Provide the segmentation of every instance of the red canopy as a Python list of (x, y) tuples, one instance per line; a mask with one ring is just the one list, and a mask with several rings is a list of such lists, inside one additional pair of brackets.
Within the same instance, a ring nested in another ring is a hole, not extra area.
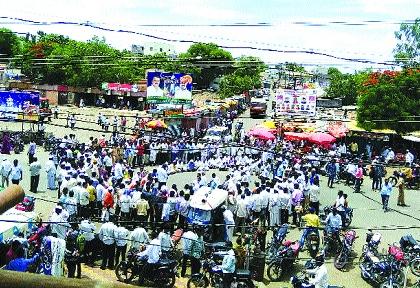
[(309, 135), (309, 133), (305, 133), (289, 132), (285, 132), (284, 134), (284, 138), (287, 140), (292, 141), (296, 141), (307, 140)]
[(309, 133), (308, 141), (317, 144), (324, 145), (332, 143), (336, 140), (336, 138), (326, 133), (311, 133), (310, 135)]
[(254, 128), (254, 129), (248, 132), (248, 134), (254, 137), (265, 140), (274, 140), (275, 138), (275, 137), (269, 130), (259, 127), (258, 128)]
[(340, 138), (345, 137), (347, 132), (349, 131), (347, 127), (341, 124), (337, 124), (335, 125), (331, 125), (327, 127), (327, 130), (329, 133), (330, 134), (336, 138)]

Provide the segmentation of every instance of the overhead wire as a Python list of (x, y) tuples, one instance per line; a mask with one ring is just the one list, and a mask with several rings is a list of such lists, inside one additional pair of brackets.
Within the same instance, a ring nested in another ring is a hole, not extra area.
[[(0, 16), (0, 20), (2, 18), (10, 19), (9, 18), (21, 21), (27, 23), (31, 23), (39, 25), (73, 25), (92, 28), (104, 31), (110, 32), (114, 32), (132, 34), (146, 37), (154, 39), (168, 42), (187, 43), (200, 43), (199, 41), (191, 40), (173, 39), (169, 38), (146, 33), (123, 29), (106, 28), (106, 27), (95, 25), (89, 22), (81, 22), (61, 21), (53, 22), (37, 21), (29, 19), (17, 18), (5, 16)], [(347, 57), (337, 56), (329, 53), (307, 50), (292, 50), (269, 48), (264, 48), (251, 46), (229, 45), (217, 45), (221, 48), (232, 49), (245, 49), (259, 51), (274, 52), (296, 54), (307, 54), (314, 55), (323, 56), (334, 59), (359, 63), (370, 64), (387, 65), (391, 65), (389, 62), (375, 61), (367, 59), (363, 59)]]

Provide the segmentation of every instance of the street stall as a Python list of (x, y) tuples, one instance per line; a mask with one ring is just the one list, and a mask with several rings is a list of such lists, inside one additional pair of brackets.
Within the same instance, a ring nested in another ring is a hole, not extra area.
[(248, 134), (249, 135), (262, 140), (273, 140), (276, 138), (271, 131), (266, 128), (262, 127), (255, 127), (255, 128), (249, 131)]

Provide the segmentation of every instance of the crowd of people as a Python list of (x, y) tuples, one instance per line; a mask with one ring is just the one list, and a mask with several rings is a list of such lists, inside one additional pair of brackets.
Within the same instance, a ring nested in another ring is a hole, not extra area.
[[(168, 257), (176, 244), (172, 236), (175, 229), (183, 229), (182, 240), (182, 265), (181, 276), (185, 276), (187, 262), (191, 261), (191, 274), (197, 273), (205, 250), (203, 229), (188, 224), (190, 201), (194, 194), (204, 187), (223, 189), (228, 192), (228, 196), (220, 211), (219, 222), (222, 228), (214, 230), (212, 237), (226, 242), (235, 252), (222, 261), (227, 282), (232, 281), (231, 276), (238, 264), (245, 262), (236, 257), (244, 253), (238, 253), (251, 225), (276, 228), (287, 222), (299, 227), (302, 220), (307, 224), (300, 241), (302, 246), (306, 235), (313, 229), (317, 231), (321, 224), (318, 217), (320, 210), (320, 174), (323, 167), (319, 162), (326, 161), (325, 170), (328, 177), (328, 186), (332, 188), (342, 167), (334, 160), (347, 152), (343, 145), (334, 145), (328, 149), (312, 146), (303, 153), (303, 144), (279, 139), (267, 141), (249, 137), (242, 132), (236, 143), (206, 142), (186, 134), (177, 139), (169, 139), (162, 133), (147, 135), (141, 134), (128, 138), (118, 134), (118, 129), (114, 128), (114, 134), (108, 139), (103, 135), (97, 139), (93, 137), (86, 143), (81, 143), (72, 135), (63, 137), (45, 164), (41, 164), (37, 156), (38, 147), (33, 141), (29, 144), (28, 157), (30, 176), (30, 192), (37, 193), (40, 174), (45, 171), (48, 190), (57, 190), (58, 203), (50, 215), (51, 235), (66, 242), (64, 261), (66, 262), (69, 277), (81, 276), (81, 258), (88, 264), (95, 265), (95, 241), (99, 240), (103, 247), (101, 269), (114, 269), (117, 263), (125, 260), (128, 249), (139, 249), (139, 256), (151, 264)], [(385, 211), (388, 211), (388, 201), (392, 188), (385, 176), (384, 164), (376, 157), (369, 172), (364, 171), (364, 166), (350, 161), (344, 170), (348, 175), (345, 182), (353, 181), (356, 192), (360, 191), (362, 181), (368, 174), (372, 179), (372, 189), (380, 189)], [(343, 226), (345, 214), (349, 199), (346, 194), (340, 191), (331, 214), (326, 217), (327, 229), (339, 229)], [(2, 186), (12, 183), (19, 184), (23, 177), (22, 168), (16, 159), (12, 164), (5, 158), (1, 163)], [(182, 172), (195, 172), (196, 176), (183, 186), (170, 181), (169, 175)], [(13, 271), (16, 259), (22, 259), (21, 246), (17, 245), (7, 267)], [(99, 115), (97, 123), (107, 130), (107, 118)], [(408, 150), (407, 157), (410, 169), (415, 157)], [(266, 233), (261, 233), (261, 248), (264, 249)], [(398, 205), (405, 205), (403, 194), (398, 201)], [(114, 117), (112, 126), (118, 127), (118, 118)], [(127, 125), (121, 117), (121, 128)], [(102, 223), (98, 230), (95, 222)], [(413, 173), (418, 173), (418, 169), (412, 168)]]

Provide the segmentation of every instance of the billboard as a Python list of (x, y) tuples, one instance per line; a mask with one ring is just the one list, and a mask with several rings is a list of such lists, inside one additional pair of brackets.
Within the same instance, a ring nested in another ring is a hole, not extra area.
[(190, 103), (192, 99), (192, 84), (193, 80), (191, 75), (182, 73), (162, 72), (148, 72), (147, 77), (147, 90), (146, 95), (147, 99), (147, 103), (156, 103), (154, 104), (170, 103), (177, 104)]
[(39, 114), (40, 94), (39, 92), (31, 91), (0, 91), (0, 112), (1, 118), (16, 119), (23, 116), (21, 114), (30, 115), (35, 115)]
[(304, 89), (300, 90), (282, 89), (277, 92), (276, 97), (276, 114), (283, 115), (303, 115), (314, 116), (316, 112), (317, 89)]

